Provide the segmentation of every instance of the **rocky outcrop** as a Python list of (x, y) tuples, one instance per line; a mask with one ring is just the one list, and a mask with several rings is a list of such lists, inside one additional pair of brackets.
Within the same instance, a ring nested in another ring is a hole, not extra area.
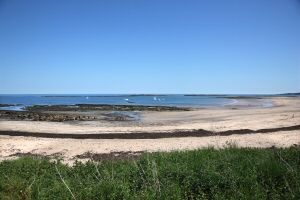
[[(126, 105), (114, 105), (92, 104), (78, 104), (76, 105), (40, 105), (30, 106), (26, 107), (24, 111), (20, 111), (0, 110), (0, 118), (4, 119), (17, 120), (47, 121), (59, 122), (72, 121), (87, 121), (98, 120), (119, 121), (124, 121), (135, 120), (139, 119), (135, 116), (134, 116), (125, 113), (136, 111), (188, 111), (193, 110), (190, 108), (182, 107), (160, 106), (148, 106)], [(86, 111), (109, 111), (113, 113), (99, 115), (91, 114), (90, 116)], [(75, 111), (80, 111), (77, 115)], [(68, 112), (73, 114), (66, 114)]]
[(91, 110), (104, 111), (108, 111), (112, 110), (119, 111), (189, 111), (192, 109), (187, 107), (182, 107), (162, 106), (148, 106), (128, 105), (117, 105), (97, 104), (77, 104), (72, 106), (64, 105), (40, 105), (30, 106), (26, 107), (26, 110), (33, 111), (79, 111), (77, 110), (84, 111)]
[(72, 121), (76, 121), (93, 120), (98, 119), (95, 117), (86, 116), (80, 115), (70, 115), (56, 114), (52, 114), (33, 112), (27, 112), (21, 111), (23, 112), (13, 111), (0, 111), (0, 118), (4, 119), (17, 120), (22, 120), (41, 121), (48, 121), (57, 122)]

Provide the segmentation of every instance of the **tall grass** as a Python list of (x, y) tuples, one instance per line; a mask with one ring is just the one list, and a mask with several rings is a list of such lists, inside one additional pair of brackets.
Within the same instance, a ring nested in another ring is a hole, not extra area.
[(191, 151), (179, 152), (143, 154), (137, 161), (108, 161), (96, 162), (90, 161), (84, 164), (76, 161), (72, 167), (63, 164), (58, 160), (52, 163), (46, 158), (22, 157), (17, 160), (0, 162), (0, 199), (129, 199), (300, 199), (300, 149), (295, 147), (269, 150), (242, 148), (230, 147), (218, 150), (211, 148)]

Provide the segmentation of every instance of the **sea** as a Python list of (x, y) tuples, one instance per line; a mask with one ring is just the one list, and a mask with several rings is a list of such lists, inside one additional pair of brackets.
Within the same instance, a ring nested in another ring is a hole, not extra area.
[[(234, 104), (239, 101), (231, 97), (239, 96), (254, 97), (259, 97), (263, 95), (188, 95), (180, 94), (154, 95), (122, 94), (17, 94), (15, 95), (7, 94), (5, 95), (0, 95), (1, 110), (26, 110), (26, 106), (41, 105), (65, 105), (88, 104), (98, 104), (121, 105), (134, 105), (157, 106), (167, 106), (190, 107), (218, 107), (227, 105)], [(273, 106), (268, 102), (264, 102), (263, 107), (268, 107)]]

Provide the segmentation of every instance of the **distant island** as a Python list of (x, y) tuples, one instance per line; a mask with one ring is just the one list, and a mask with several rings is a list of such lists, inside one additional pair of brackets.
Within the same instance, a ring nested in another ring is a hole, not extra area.
[[(112, 97), (129, 97), (146, 96), (168, 96), (164, 94), (130, 94), (128, 95), (96, 95), (98, 96), (92, 95), (93, 96), (85, 95), (90, 97), (88, 98), (95, 98)], [(46, 96), (42, 96), (40, 97), (51, 98), (73, 98), (84, 97), (84, 95), (44, 95)]]
[(227, 95), (213, 94), (186, 94), (183, 96), (203, 96), (216, 97), (222, 97)]
[(283, 95), (286, 96), (284, 95), (289, 96), (300, 96), (300, 92), (296, 93), (290, 93), (278, 94), (279, 95)]
[(264, 96), (264, 97), (281, 96), (300, 96), (300, 92), (296, 93), (290, 93), (274, 94), (270, 94), (254, 95), (256, 94), (250, 95), (232, 95), (226, 94), (228, 95), (224, 94), (223, 95), (221, 94), (186, 94), (183, 96), (198, 96), (215, 97), (230, 98), (234, 97), (243, 98), (241, 97), (245, 98), (249, 98), (260, 97)]

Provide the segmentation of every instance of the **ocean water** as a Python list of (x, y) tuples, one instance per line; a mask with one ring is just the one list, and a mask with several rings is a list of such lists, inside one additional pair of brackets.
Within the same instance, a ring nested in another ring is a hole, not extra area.
[(229, 104), (233, 104), (238, 101), (234, 99), (223, 98), (211, 96), (188, 96), (176, 94), (172, 95), (158, 95), (154, 96), (136, 95), (121, 95), (116, 94), (112, 95), (108, 94), (85, 94), (63, 95), (61, 94), (57, 95), (53, 94), (35, 95), (31, 95), (0, 95), (0, 104), (12, 104), (15, 106), (1, 107), (0, 109), (11, 110), (23, 110), (26, 106), (39, 105), (64, 105), (87, 104), (99, 104), (122, 105), (136, 105), (159, 106), (166, 106), (199, 107), (224, 106)]

